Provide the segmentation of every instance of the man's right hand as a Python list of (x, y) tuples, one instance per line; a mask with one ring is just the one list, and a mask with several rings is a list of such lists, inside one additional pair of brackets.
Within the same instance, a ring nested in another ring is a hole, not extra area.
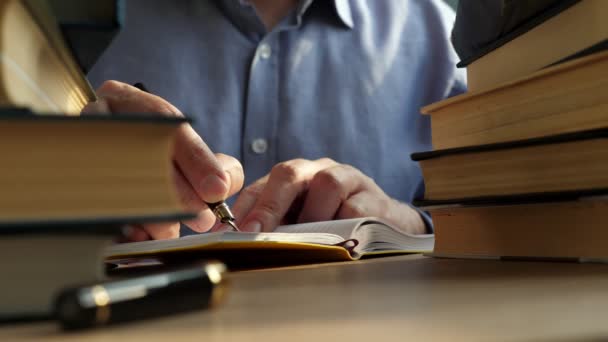
[[(175, 141), (172, 158), (174, 167), (174, 177), (177, 190), (180, 199), (187, 209), (199, 213), (196, 219), (184, 223), (194, 230), (200, 232), (205, 232), (213, 226), (216, 220), (215, 216), (208, 208), (204, 202), (211, 203), (223, 200), (239, 191), (243, 185), (244, 177), (242, 166), (237, 159), (223, 154), (214, 154), (190, 125), (184, 124), (179, 128)], [(116, 81), (107, 81), (97, 90), (98, 100), (89, 104), (84, 108), (83, 113), (152, 113), (170, 116), (184, 116), (178, 109), (160, 97), (147, 93), (127, 84)], [(149, 239), (163, 239), (179, 237), (180, 222), (150, 224), (134, 227), (129, 240), (139, 241)]]

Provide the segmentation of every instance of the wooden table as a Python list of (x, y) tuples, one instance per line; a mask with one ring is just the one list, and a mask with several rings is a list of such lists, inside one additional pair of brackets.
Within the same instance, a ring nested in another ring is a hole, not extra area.
[(504, 262), (485, 260), (459, 260), (437, 259), (418, 256), (404, 256), (343, 264), (334, 264), (261, 271), (244, 272), (233, 275), (232, 290), (227, 302), (217, 310), (195, 313), (69, 335), (61, 333), (53, 323), (0, 327), (0, 341), (28, 340), (95, 341), (226, 341), (350, 341), (463, 340), (524, 340), (547, 341), (598, 340), (608, 338), (608, 265), (537, 262)]

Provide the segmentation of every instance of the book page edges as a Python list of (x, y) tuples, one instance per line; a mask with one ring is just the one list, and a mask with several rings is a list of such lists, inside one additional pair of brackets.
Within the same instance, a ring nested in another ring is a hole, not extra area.
[(361, 254), (361, 259), (364, 259), (378, 257), (382, 257), (395, 255), (416, 254), (425, 254), (432, 253), (432, 250), (388, 250), (386, 251), (382, 251), (366, 252)]
[[(579, 2), (561, 13), (551, 18), (527, 32), (513, 39), (502, 46), (489, 52), (484, 56), (472, 62), (467, 68), (468, 86), (471, 91), (484, 89), (492, 86), (540, 69), (555, 62), (555, 57), (572, 55), (596, 43), (599, 38), (606, 37), (608, 27), (605, 23), (605, 16), (606, 0), (585, 0)], [(524, 60), (529, 53), (535, 54), (531, 61), (526, 63), (510, 62), (516, 55)]]
[[(19, 1), (6, 2), (1, 10), (2, 27), (6, 31), (1, 40), (2, 46), (0, 53), (2, 69), (2, 95), (8, 103), (3, 103), (4, 106), (9, 105), (25, 106), (30, 107), (37, 112), (78, 115), (83, 107), (89, 102), (95, 100), (96, 96), (84, 74), (75, 66), (75, 62), (64, 55), (52, 44), (59, 44), (64, 42), (50, 40), (44, 31), (45, 27), (40, 25), (26, 4)], [(7, 50), (18, 39), (11, 33), (17, 29), (21, 30), (30, 44), (22, 45), (18, 48)], [(45, 71), (36, 75), (31, 74), (33, 69)], [(40, 68), (43, 60), (47, 64), (47, 68)], [(30, 28), (30, 23), (34, 23), (33, 27)]]
[(528, 76), (506, 82), (496, 87), (462, 94), (434, 103), (428, 105), (421, 108), (421, 113), (427, 115), (431, 115), (436, 112), (445, 108), (462, 102), (473, 101), (490, 93), (495, 92), (504, 91), (512, 87), (517, 87), (524, 83), (536, 81), (552, 76), (557, 73), (568, 72), (586, 65), (601, 62), (608, 58), (608, 51), (594, 54), (553, 66), (546, 69), (543, 69)]
[(27, 0), (22, 2), (29, 12), (32, 18), (38, 25), (57, 55), (74, 79), (80, 84), (80, 88), (83, 92), (87, 102), (98, 100), (96, 94), (87, 78), (76, 61), (76, 58), (72, 50), (70, 49), (51, 8), (49, 3), (32, 0)]
[(565, 262), (588, 263), (595, 263), (608, 264), (608, 258), (598, 258), (576, 257), (545, 257), (523, 256), (502, 256), (467, 254), (437, 253), (431, 252), (429, 253), (424, 253), (425, 256), (437, 258), (452, 259), (469, 259), (482, 260), (505, 261), (515, 261), (538, 262)]

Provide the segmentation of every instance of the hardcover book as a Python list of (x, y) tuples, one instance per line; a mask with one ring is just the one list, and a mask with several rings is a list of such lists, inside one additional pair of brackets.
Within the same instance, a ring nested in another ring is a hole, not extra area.
[(422, 112), (431, 117), (432, 141), (434, 149), (444, 149), (525, 139), (570, 132), (606, 127), (608, 122), (608, 97), (604, 94), (608, 93), (608, 52), (602, 52), (552, 67), (488, 90), (479, 92), (470, 92), (435, 103), (422, 108)]
[(608, 240), (608, 231), (605, 226), (608, 219), (608, 189), (593, 189), (591, 190), (489, 197), (481, 199), (465, 200), (458, 199), (442, 201), (418, 201), (417, 205), (430, 213), (433, 219), (436, 237), (433, 255), (441, 257), (476, 258), (562, 260), (585, 262), (608, 262), (608, 251), (606, 247)]
[(0, 168), (0, 224), (33, 224), (54, 222), (59, 223), (86, 221), (107, 222), (138, 222), (157, 219), (175, 219), (193, 216), (181, 204), (176, 193), (173, 176), (172, 150), (174, 134), (187, 119), (171, 118), (150, 114), (78, 116), (49, 116), (32, 114), (26, 111), (6, 110), (0, 116), (0, 153), (4, 167)]
[(425, 200), (461, 199), (534, 193), (585, 190), (608, 187), (608, 128), (500, 143), (433, 151), (412, 154), (412, 159), (419, 162), (425, 181)]

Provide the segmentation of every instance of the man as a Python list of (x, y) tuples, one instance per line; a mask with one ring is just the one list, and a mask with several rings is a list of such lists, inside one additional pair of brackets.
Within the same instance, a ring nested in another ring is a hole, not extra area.
[[(428, 119), (419, 114), (419, 107), (464, 91), (464, 73), (455, 69), (456, 59), (448, 39), (454, 15), (443, 2), (426, 0), (231, 0), (197, 1), (128, 0), (126, 26), (89, 75), (94, 85), (103, 84), (99, 90), (101, 100), (86, 110), (161, 112), (170, 115), (182, 115), (173, 104), (195, 119), (192, 129), (185, 129), (174, 151), (178, 187), (183, 199), (202, 214), (199, 220), (188, 224), (196, 231), (206, 231), (212, 226), (212, 218), (201, 202), (210, 202), (237, 192), (243, 182), (249, 184), (241, 193), (232, 207), (238, 223), (246, 231), (270, 231), (279, 224), (367, 216), (380, 216), (406, 232), (421, 233), (428, 229), (426, 218), (406, 203), (423, 194), (423, 185), (419, 167), (408, 159), (410, 152), (430, 149), (430, 131)], [(176, 224), (170, 230), (164, 225), (145, 229), (154, 238), (177, 236)], [(143, 82), (156, 96), (144, 93), (125, 84)], [(214, 156), (196, 133), (215, 151), (226, 153)], [(226, 155), (237, 157), (246, 173), (244, 181), (239, 163)], [(102, 81), (115, 79), (126, 83)]]

